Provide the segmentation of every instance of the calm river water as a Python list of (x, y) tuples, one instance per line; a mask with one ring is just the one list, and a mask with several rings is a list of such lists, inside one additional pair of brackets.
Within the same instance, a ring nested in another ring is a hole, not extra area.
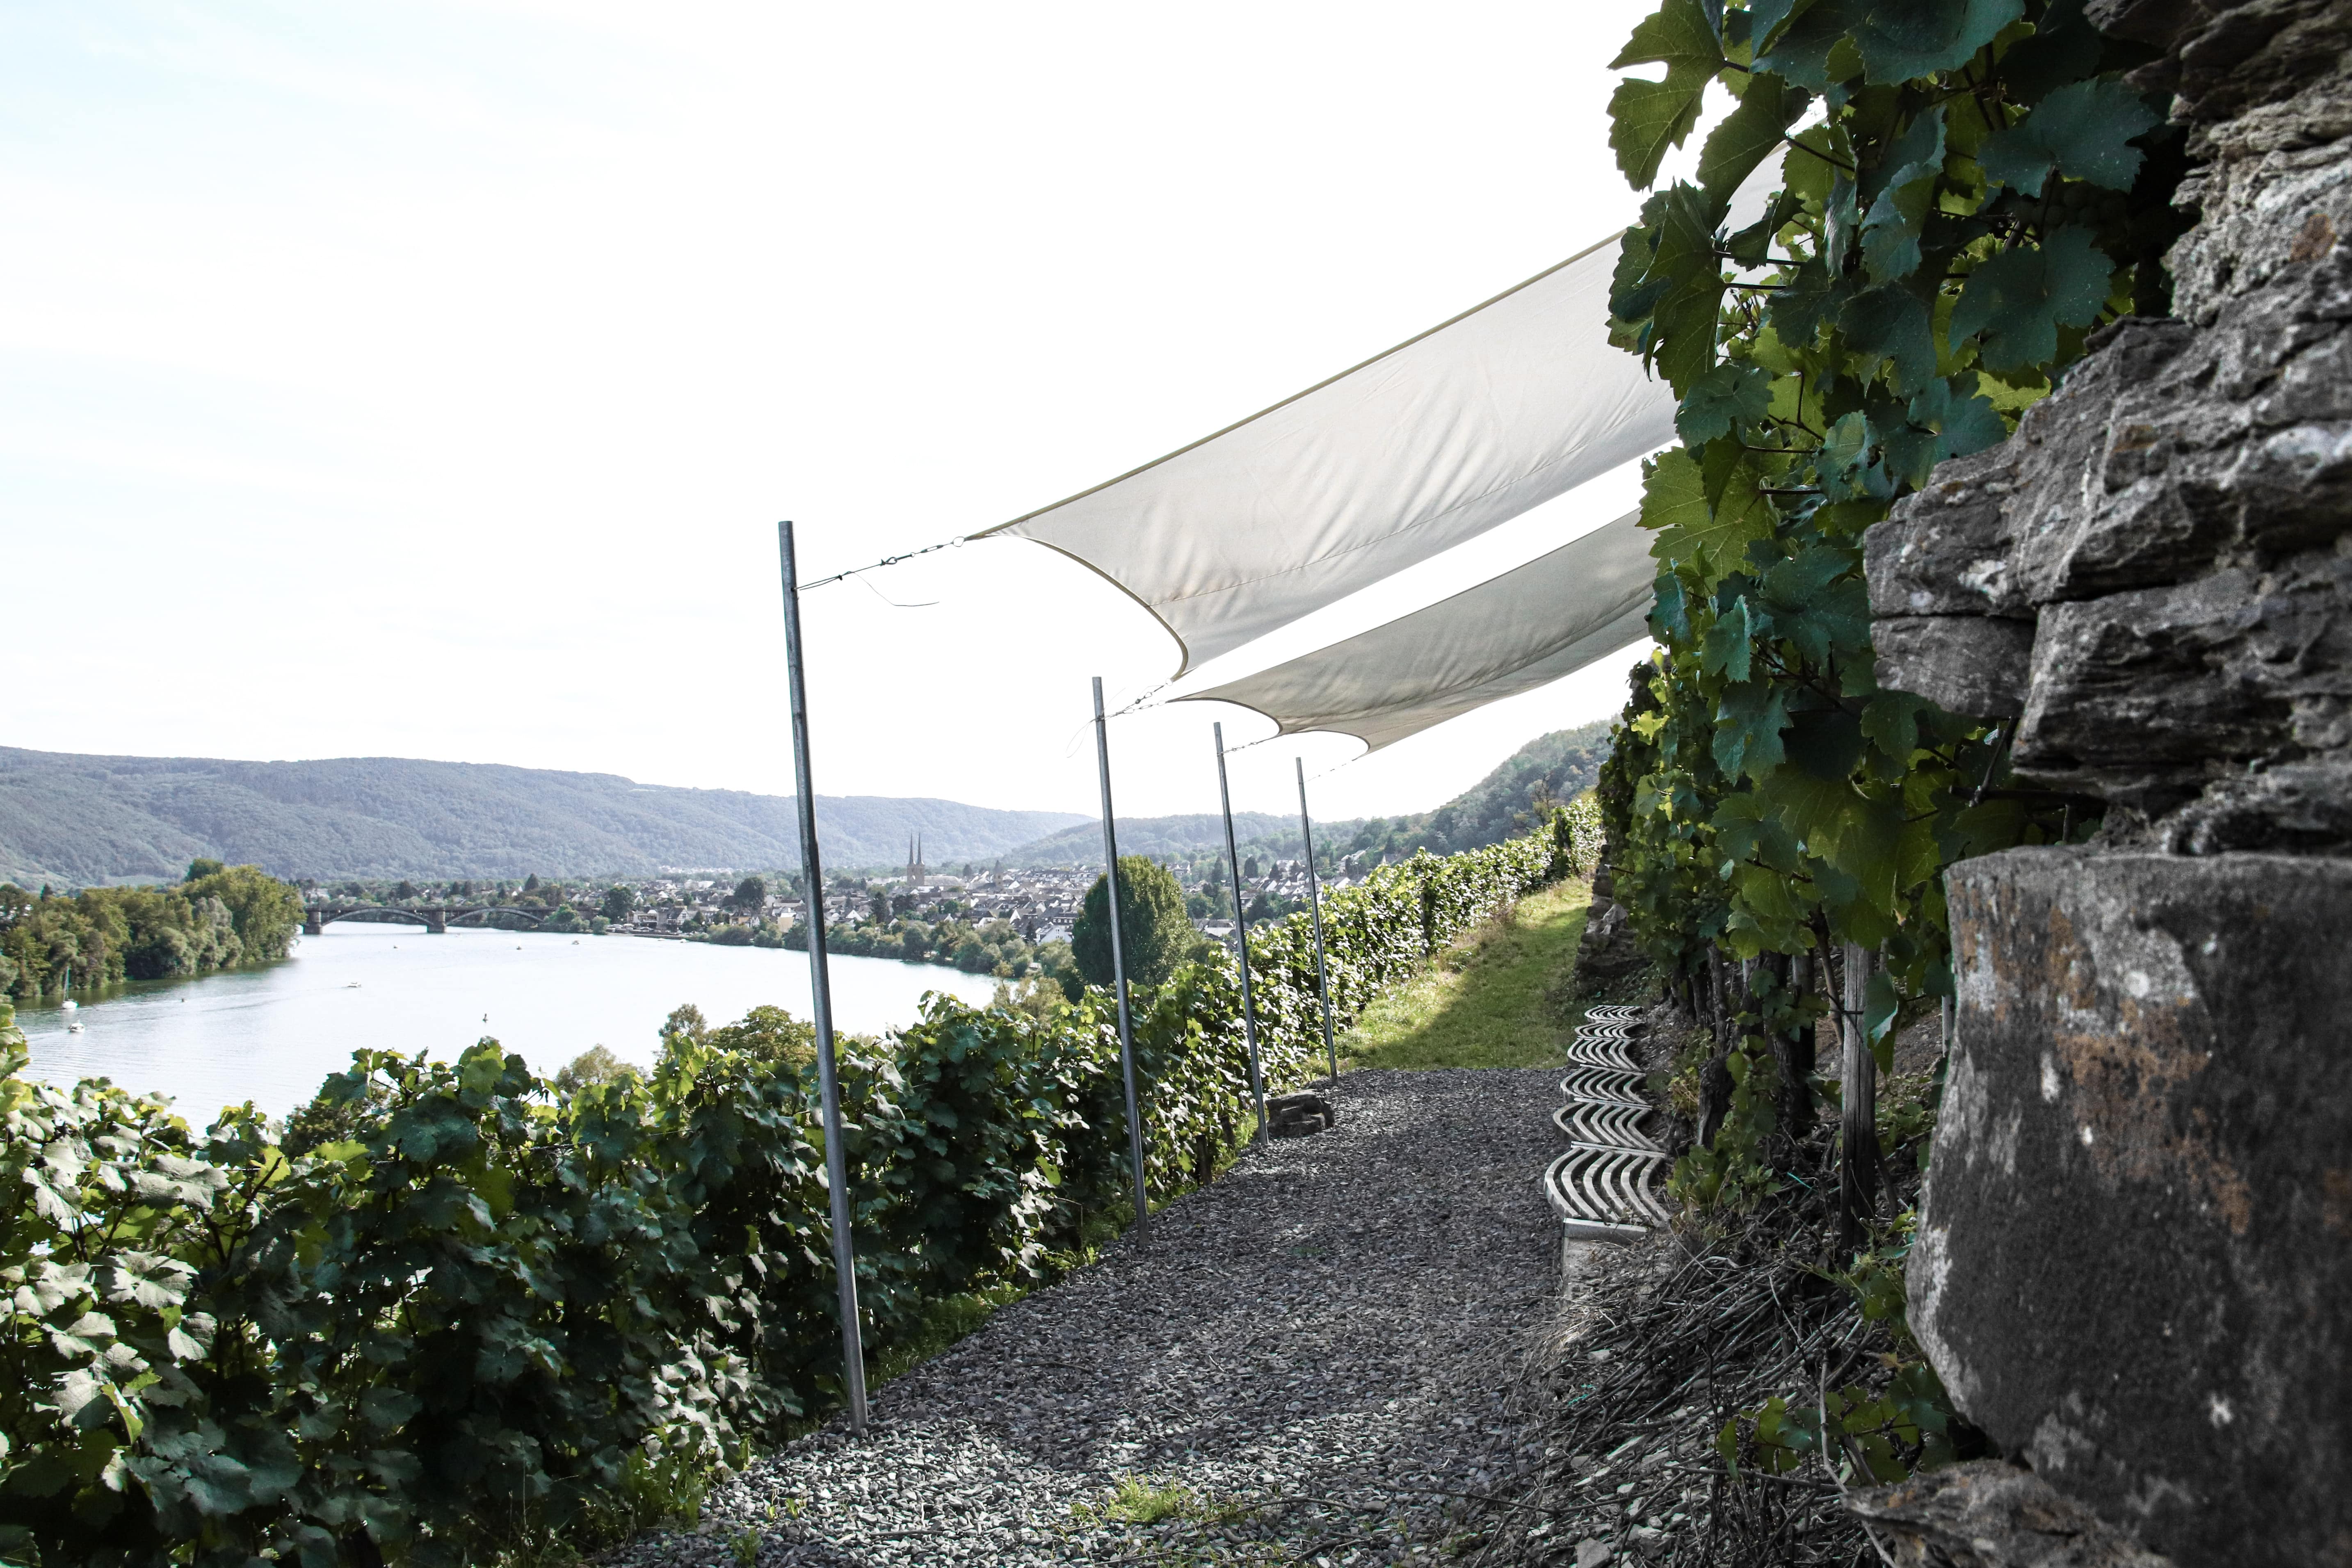
[[(173, 1096), (177, 1112), (201, 1128), (224, 1106), (250, 1099), (268, 1113), (283, 1114), (311, 1098), (325, 1076), (346, 1066), (354, 1048), (424, 1051), (451, 1060), (481, 1036), (492, 1036), (545, 1076), (597, 1043), (638, 1064), (654, 1058), (660, 1023), (680, 1003), (695, 1003), (713, 1025), (734, 1020), (756, 1005), (775, 1004), (805, 1019), (811, 1010), (808, 961), (803, 952), (654, 940), (456, 930), (436, 936), (415, 927), (338, 921), (278, 964), (187, 981), (134, 984), (80, 1007), (81, 1034), (69, 1033), (58, 1006), (21, 1007), (16, 1017), (30, 1041), (34, 1073), (59, 1082), (102, 1075), (127, 1088)], [(915, 1019), (922, 994), (934, 990), (984, 1003), (995, 982), (941, 967), (836, 955), (830, 965), (836, 1026), (871, 1034)]]

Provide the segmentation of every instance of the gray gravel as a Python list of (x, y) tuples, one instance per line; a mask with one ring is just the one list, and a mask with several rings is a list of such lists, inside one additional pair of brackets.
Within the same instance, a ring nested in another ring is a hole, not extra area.
[[(1532, 1427), (1517, 1414), (1526, 1353), (1550, 1319), (1562, 1247), (1537, 1180), (1555, 1148), (1556, 1070), (1360, 1071), (1344, 1079), (1338, 1128), (1247, 1154), (1227, 1176), (1156, 1215), (1149, 1242), (1122, 1239), (1095, 1266), (1006, 1308), (950, 1351), (877, 1392), (869, 1437), (854, 1443), (837, 1424), (792, 1445), (714, 1490), (698, 1534), (645, 1536), (605, 1556), (613, 1568), (680, 1564), (983, 1564), (1234, 1562), (1354, 1563), (1428, 1561), (1458, 1529), (1465, 1494), (1479, 1494), (1526, 1463)], [(1184, 1507), (1150, 1526), (1105, 1519), (1097, 1511), (1127, 1477), (1156, 1489), (1184, 1489)]]

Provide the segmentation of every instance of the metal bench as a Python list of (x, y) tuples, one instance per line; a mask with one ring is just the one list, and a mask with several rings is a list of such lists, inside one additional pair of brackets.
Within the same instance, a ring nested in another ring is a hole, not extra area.
[(1544, 1191), (1570, 1239), (1634, 1240), (1668, 1223), (1669, 1215), (1654, 1191), (1654, 1182), (1667, 1161), (1662, 1147), (1637, 1127), (1653, 1108), (1640, 1091), (1645, 1075), (1631, 1055), (1632, 1027), (1637, 1009), (1614, 1005), (1593, 1007), (1567, 1050), (1570, 1069), (1560, 1084), (1565, 1102), (1551, 1117), (1569, 1142), (1569, 1150), (1548, 1167), (1541, 1179)]

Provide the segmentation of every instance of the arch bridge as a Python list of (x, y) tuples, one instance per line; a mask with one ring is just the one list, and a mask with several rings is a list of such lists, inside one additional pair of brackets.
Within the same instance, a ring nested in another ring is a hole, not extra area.
[(353, 921), (364, 923), (399, 923), (423, 927), (429, 933), (444, 933), (450, 924), (488, 926), (492, 916), (510, 916), (542, 924), (552, 911), (511, 906), (457, 904), (400, 906), (351, 903), (306, 904), (304, 914), (304, 934), (321, 935), (325, 925), (337, 921)]

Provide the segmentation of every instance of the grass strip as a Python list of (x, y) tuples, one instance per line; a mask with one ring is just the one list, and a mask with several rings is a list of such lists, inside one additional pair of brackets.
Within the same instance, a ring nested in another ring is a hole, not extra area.
[(1433, 955), (1418, 973), (1377, 998), (1338, 1041), (1343, 1068), (1528, 1068), (1556, 1063), (1582, 1016), (1581, 1007), (1570, 1005), (1575, 958), (1590, 904), (1590, 884), (1571, 879), (1532, 892)]

